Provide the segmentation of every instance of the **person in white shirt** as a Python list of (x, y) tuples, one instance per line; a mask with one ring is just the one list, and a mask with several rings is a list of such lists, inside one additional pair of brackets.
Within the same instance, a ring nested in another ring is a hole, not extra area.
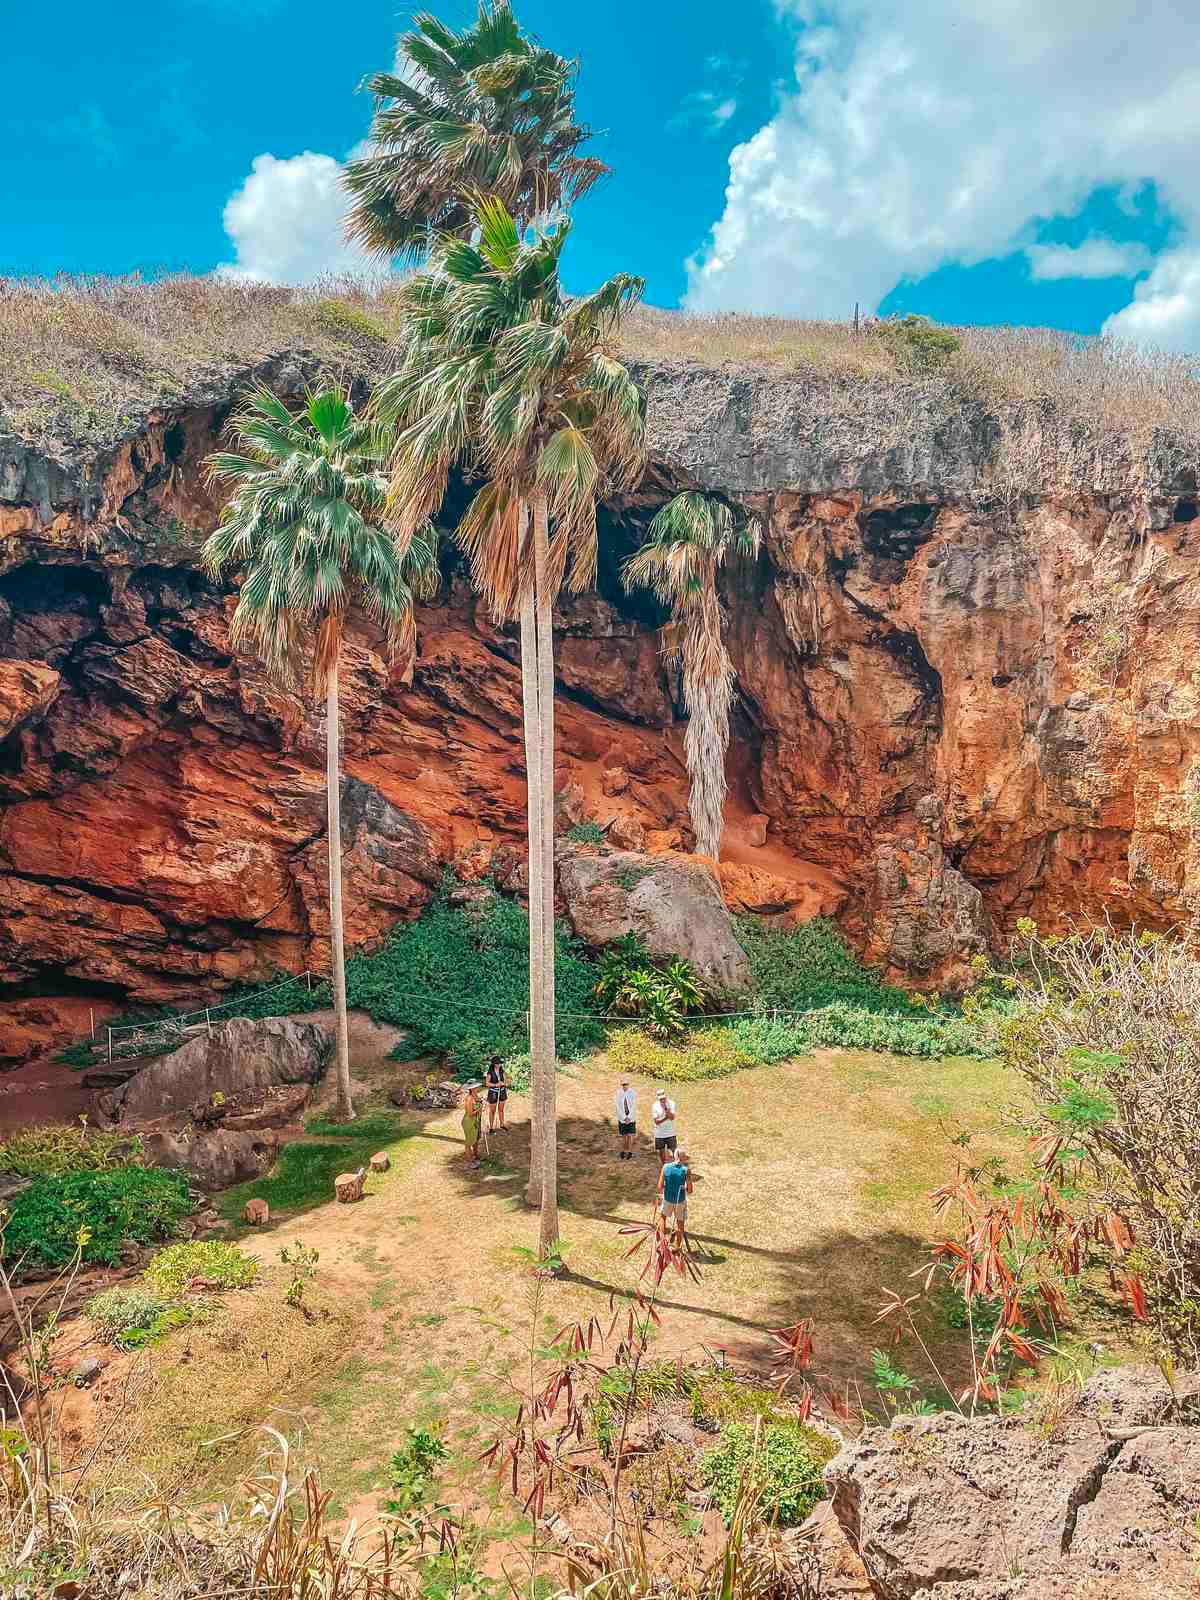
[(661, 1164), (665, 1163), (668, 1155), (675, 1152), (677, 1143), (676, 1134), (676, 1121), (677, 1109), (674, 1101), (669, 1098), (665, 1088), (659, 1088), (652, 1110), (652, 1118), (654, 1126), (655, 1146)]
[(632, 1088), (628, 1077), (622, 1077), (615, 1099), (617, 1129), (621, 1145), (619, 1157), (621, 1160), (632, 1159), (636, 1134), (636, 1091)]

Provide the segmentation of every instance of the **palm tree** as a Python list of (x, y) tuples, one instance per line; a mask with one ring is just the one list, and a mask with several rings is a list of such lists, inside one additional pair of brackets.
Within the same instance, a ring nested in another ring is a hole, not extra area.
[(647, 541), (623, 567), (625, 587), (648, 586), (672, 611), (672, 620), (663, 631), (664, 652), (682, 659), (684, 697), (689, 716), (685, 738), (685, 752), (690, 778), (689, 809), (698, 852), (719, 859), (726, 791), (725, 763), (735, 676), (723, 635), (725, 616), (716, 585), (719, 568), (734, 557), (758, 555), (760, 536), (757, 523), (719, 497), (696, 490), (678, 494), (656, 514), (647, 531)]
[(428, 524), (415, 531), (402, 553), (383, 524), (388, 487), (374, 432), (356, 419), (345, 395), (335, 388), (311, 396), (296, 417), (265, 388), (252, 395), (229, 426), (240, 452), (216, 452), (206, 462), (210, 481), (233, 487), (219, 524), (204, 546), (203, 563), (215, 576), (230, 567), (244, 574), (230, 632), (234, 644), (255, 644), (269, 673), (284, 685), (295, 684), (305, 659), (310, 660), (312, 693), (326, 698), (328, 843), (333, 986), (335, 1007), (338, 1115), (347, 1121), (354, 1117), (349, 1072), (342, 893), (339, 750), (339, 663), (345, 620), (355, 605), (381, 627), (390, 648), (410, 663), (415, 649), (413, 601), (430, 596), (438, 582), (434, 537)]
[(554, 685), (552, 604), (564, 580), (577, 592), (595, 581), (597, 498), (634, 486), (645, 461), (645, 409), (642, 395), (613, 352), (612, 338), (624, 314), (640, 297), (642, 280), (619, 274), (590, 296), (568, 299), (561, 290), (558, 264), (571, 227), (565, 219), (553, 230), (524, 238), (503, 204), (489, 199), (478, 208), (478, 243), (442, 235), (427, 271), (408, 280), (399, 293), (410, 332), (399, 370), (377, 388), (373, 410), (394, 441), (392, 492), (401, 547), (441, 501), (452, 463), (485, 480), (459, 524), (456, 536), (470, 560), (475, 581), (500, 619), (519, 616), (528, 793), (530, 942), (530, 1047), (533, 1072), (534, 1116), (529, 1200), (541, 1207), (540, 1242), (545, 1255), (558, 1238), (554, 1056)]
[(347, 164), (344, 181), (353, 198), (346, 225), (348, 236), (373, 252), (414, 259), (424, 254), (436, 234), (470, 232), (472, 195), (494, 194), (519, 218), (529, 222), (579, 198), (610, 170), (600, 161), (575, 154), (591, 131), (574, 120), (574, 87), (577, 65), (523, 37), (508, 0), (481, 0), (475, 25), (458, 34), (427, 13), (414, 15), (414, 29), (400, 39), (396, 71), (372, 76), (367, 85), (377, 100), (369, 153)]

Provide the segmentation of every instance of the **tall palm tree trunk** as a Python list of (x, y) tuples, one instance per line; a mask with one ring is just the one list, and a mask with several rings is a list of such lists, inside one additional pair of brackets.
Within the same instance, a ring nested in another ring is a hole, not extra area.
[(339, 668), (336, 659), (328, 671), (326, 729), (327, 751), (327, 822), (333, 991), (335, 1015), (337, 1114), (340, 1120), (355, 1118), (350, 1082), (343, 918), (340, 807), (340, 750)]
[(554, 821), (554, 670), (551, 592), (549, 578), (548, 515), (545, 492), (538, 491), (532, 505), (533, 516), (539, 717), (538, 730), (539, 741), (541, 828), (541, 980), (539, 996), (542, 1074), (539, 1097), (542, 1188), (538, 1255), (545, 1257), (558, 1242), (556, 1078), (556, 1039), (554, 905), (555, 882)]
[[(523, 708), (527, 782), (528, 890), (529, 922), (529, 1043), (531, 1067), (531, 1129), (530, 1172), (526, 1195), (528, 1205), (541, 1207), (543, 1166), (541, 1086), (545, 1075), (544, 1044), (540, 1021), (544, 1007), (544, 955), (543, 922), (544, 900), (541, 888), (544, 860), (542, 847), (543, 815), (541, 800), (542, 777), (536, 603), (532, 585), (521, 602), (520, 627)], [(528, 507), (521, 506), (519, 540), (523, 546), (528, 530)]]

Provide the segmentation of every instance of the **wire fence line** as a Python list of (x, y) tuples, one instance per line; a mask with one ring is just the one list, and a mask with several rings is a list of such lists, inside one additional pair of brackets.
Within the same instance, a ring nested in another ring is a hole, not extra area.
[[(107, 1061), (163, 1052), (168, 1045), (179, 1046), (190, 1033), (198, 1032), (218, 1021), (244, 1015), (247, 1008), (298, 984), (306, 984), (309, 994), (331, 981), (325, 976), (307, 970), (232, 1000), (139, 1023), (125, 1024), (107, 1028)], [(408, 997), (432, 1007), (448, 1003), (486, 1015), (506, 1018), (521, 1017), (528, 1029), (529, 1008), (491, 1006), (457, 997), (448, 1002), (445, 994), (429, 990), (424, 995)], [(806, 1015), (805, 1011), (774, 1009), (691, 1013), (682, 1019), (688, 1024), (728, 1022), (758, 1016), (770, 1016), (773, 1020), (796, 1019)], [(569, 1011), (556, 1008), (555, 1018), (611, 1025), (624, 1022), (635, 1024), (639, 1018), (606, 1012)]]

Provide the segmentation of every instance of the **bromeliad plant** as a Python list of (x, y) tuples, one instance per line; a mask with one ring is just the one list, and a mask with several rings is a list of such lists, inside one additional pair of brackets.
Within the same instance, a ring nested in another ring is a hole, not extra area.
[(289, 687), (309, 662), (313, 696), (326, 699), (327, 791), (331, 937), (336, 1028), (338, 1111), (344, 1121), (354, 1117), (350, 1086), (342, 898), (339, 733), (339, 667), (346, 620), (356, 606), (381, 629), (388, 644), (410, 669), (415, 648), (414, 603), (435, 591), (438, 579), (432, 525), (423, 518), (399, 548), (385, 525), (387, 482), (377, 438), (354, 414), (345, 393), (333, 387), (311, 396), (297, 416), (265, 388), (255, 393), (233, 419), (229, 429), (239, 450), (216, 452), (206, 462), (210, 480), (233, 490), (218, 527), (204, 546), (203, 561), (210, 572), (241, 571), (242, 582), (230, 629), (234, 645), (254, 644), (271, 676)]
[(491, 198), (479, 204), (475, 242), (446, 234), (436, 242), (428, 270), (406, 280), (397, 300), (409, 332), (399, 369), (378, 388), (372, 408), (382, 437), (389, 440), (397, 540), (402, 551), (443, 499), (450, 470), (457, 463), (484, 483), (459, 523), (456, 537), (470, 560), (475, 583), (501, 619), (519, 618), (529, 816), (530, 991), (533, 1130), (529, 1200), (541, 1206), (540, 1245), (547, 1252), (558, 1235), (554, 1079), (554, 671), (551, 611), (561, 587), (584, 590), (596, 577), (596, 501), (637, 484), (645, 462), (645, 408), (642, 394), (616, 355), (616, 334), (625, 315), (641, 296), (642, 280), (620, 273), (593, 294), (568, 298), (559, 280), (560, 259), (572, 227), (564, 218), (551, 232), (524, 234), (503, 204)]
[(689, 962), (679, 957), (663, 964), (656, 964), (638, 933), (629, 933), (611, 942), (601, 956), (600, 975), (595, 987), (595, 996), (612, 1016), (639, 1019), (652, 1036), (662, 1039), (676, 1038), (684, 1034), (687, 1013), (700, 1010), (704, 1002), (704, 993)]

